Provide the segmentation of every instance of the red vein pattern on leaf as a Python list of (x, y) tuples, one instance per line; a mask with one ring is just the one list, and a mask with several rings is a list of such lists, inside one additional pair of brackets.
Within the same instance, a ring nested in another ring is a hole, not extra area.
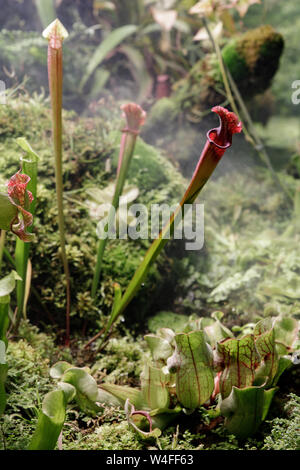
[(20, 171), (13, 175), (10, 179), (7, 185), (9, 198), (12, 204), (16, 206), (18, 210), (16, 217), (12, 220), (11, 224), (11, 228), (12, 232), (16, 234), (23, 242), (31, 242), (34, 236), (26, 231), (27, 228), (32, 225), (33, 221), (33, 217), (31, 213), (27, 210), (29, 206), (33, 200), (33, 196), (31, 192), (26, 189), (30, 179), (29, 175), (23, 174)]
[(232, 386), (236, 386), (238, 388), (244, 388), (252, 385), (254, 378), (255, 370), (257, 363), (257, 353), (254, 342), (254, 339), (252, 335), (248, 335), (240, 339), (231, 339), (225, 340), (218, 345), (218, 352), (221, 356), (223, 365), (223, 370), (219, 380), (220, 391), (223, 398), (225, 398), (230, 394)]

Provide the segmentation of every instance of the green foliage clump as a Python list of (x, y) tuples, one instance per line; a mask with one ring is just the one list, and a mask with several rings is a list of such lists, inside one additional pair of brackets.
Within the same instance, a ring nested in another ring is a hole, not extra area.
[(69, 444), (64, 445), (64, 449), (73, 450), (71, 449), (82, 450), (140, 450), (144, 449), (144, 443), (134, 431), (130, 429), (126, 421), (123, 421), (119, 423), (105, 423), (95, 429), (94, 432), (86, 434), (85, 436), (81, 436), (76, 440)]
[(193, 433), (188, 430), (184, 430), (180, 432), (180, 426), (175, 427), (171, 426), (164, 435), (159, 437), (157, 440), (158, 445), (157, 450), (166, 450), (170, 451), (175, 450), (203, 450), (203, 444), (200, 442), (199, 444), (199, 435)]
[(52, 338), (44, 334), (39, 334), (36, 328), (23, 323), (19, 331), (29, 339), (30, 343), (25, 339), (21, 339), (15, 342), (10, 341), (7, 352), (8, 375), (6, 382), (7, 404), (4, 416), (0, 419), (2, 430), (2, 439), (0, 439), (0, 448), (17, 450), (26, 448), (33, 432), (36, 421), (39, 401), (53, 386), (49, 377), (49, 353), (54, 352), (54, 347)]
[(262, 450), (300, 450), (300, 437), (299, 433), (300, 421), (300, 397), (294, 394), (289, 394), (289, 400), (284, 407), (285, 413), (285, 417), (278, 417), (269, 422), (272, 426), (270, 435), (266, 436)]
[(145, 354), (144, 343), (139, 340), (139, 338), (133, 339), (127, 335), (121, 338), (114, 338), (110, 340), (104, 351), (96, 362), (92, 369), (95, 374), (104, 377), (105, 381), (121, 384), (127, 384), (131, 382), (135, 383), (138, 381), (142, 368), (142, 359)]
[[(147, 136), (157, 132), (160, 126), (168, 131), (175, 130), (175, 124), (179, 122), (181, 128), (180, 116), (184, 113), (187, 119), (193, 123), (201, 121), (208, 108), (224, 102), (224, 94), (222, 90), (224, 86), (217, 56), (213, 51), (195, 63), (186, 77), (176, 82), (173, 86), (173, 92), (170, 98), (166, 98), (158, 101), (151, 111), (147, 132)], [(248, 99), (268, 89), (278, 68), (284, 42), (281, 34), (276, 32), (271, 26), (265, 25), (258, 28), (252, 29), (241, 35), (236, 35), (230, 40), (225, 42), (222, 52), (223, 59), (238, 86), (244, 99)], [(167, 121), (164, 117), (168, 111), (169, 115)]]

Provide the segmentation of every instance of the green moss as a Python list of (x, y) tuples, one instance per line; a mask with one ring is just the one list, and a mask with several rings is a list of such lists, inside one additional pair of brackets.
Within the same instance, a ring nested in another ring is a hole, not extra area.
[(0, 448), (13, 449), (17, 450), (26, 448), (34, 429), (36, 422), (39, 400), (49, 391), (53, 388), (49, 375), (49, 368), (50, 362), (47, 353), (51, 355), (51, 349), (54, 350), (53, 342), (50, 337), (43, 334), (40, 335), (35, 328), (29, 328), (23, 325), (20, 331), (27, 332), (26, 336), (30, 336), (32, 346), (24, 338), (16, 342), (9, 342), (7, 353), (8, 374), (6, 382), (7, 404), (4, 415), (0, 420), (2, 431), (2, 440), (0, 437)]
[(94, 432), (88, 434), (83, 437), (81, 435), (78, 440), (76, 440), (69, 444), (65, 443), (64, 449), (69, 450), (141, 450), (144, 448), (143, 443), (138, 437), (136, 433), (130, 429), (126, 421), (122, 421), (121, 423), (111, 424), (104, 424), (96, 428)]
[(269, 436), (266, 436), (264, 443), (263, 450), (300, 450), (300, 437), (299, 433), (300, 421), (300, 397), (290, 393), (289, 400), (285, 406), (285, 410), (286, 416), (282, 418), (276, 418), (269, 422), (272, 426), (271, 432)]
[(249, 72), (249, 69), (246, 62), (245, 58), (243, 57), (238, 49), (238, 40), (234, 39), (229, 43), (222, 49), (222, 56), (234, 79), (239, 84), (241, 80), (245, 80)]
[(138, 383), (140, 374), (142, 369), (142, 360), (145, 353), (144, 345), (139, 338), (133, 340), (132, 338), (126, 336), (119, 339), (114, 338), (110, 340), (105, 350), (93, 366), (92, 372), (101, 378), (105, 377), (105, 381), (126, 385), (130, 383)]
[(244, 96), (248, 98), (258, 93), (265, 91), (270, 85), (270, 83), (278, 68), (284, 44), (282, 35), (278, 33), (269, 25), (265, 25), (249, 31), (229, 42), (222, 50), (222, 55), (225, 63), (229, 69), (240, 90)]

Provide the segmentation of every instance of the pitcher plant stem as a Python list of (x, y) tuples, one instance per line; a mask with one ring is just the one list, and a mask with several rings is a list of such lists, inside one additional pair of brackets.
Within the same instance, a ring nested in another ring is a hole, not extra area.
[(71, 301), (70, 284), (70, 275), (68, 261), (66, 251), (65, 226), (63, 199), (63, 180), (62, 157), (62, 96), (63, 74), (63, 53), (62, 48), (63, 40), (69, 35), (60, 21), (57, 19), (44, 30), (43, 35), (48, 41), (48, 74), (52, 113), (52, 123), (55, 165), (56, 188), (58, 211), (58, 221), (60, 241), (60, 246), (61, 254), (64, 270), (66, 286), (66, 345), (69, 345), (70, 339), (70, 305)]
[[(129, 103), (121, 106), (125, 116), (127, 125), (122, 131), (120, 149), (117, 172), (117, 177), (115, 189), (110, 211), (108, 217), (108, 222), (104, 230), (107, 230), (107, 227), (110, 226), (115, 212), (118, 208), (119, 204), (119, 199), (122, 194), (130, 163), (134, 152), (137, 136), (138, 136), (140, 127), (144, 124), (146, 115), (145, 111), (138, 105), (134, 103)], [(103, 238), (99, 240), (98, 246), (96, 267), (94, 273), (91, 294), (92, 298), (95, 298), (100, 280), (102, 265), (104, 251), (107, 243), (108, 238)]]

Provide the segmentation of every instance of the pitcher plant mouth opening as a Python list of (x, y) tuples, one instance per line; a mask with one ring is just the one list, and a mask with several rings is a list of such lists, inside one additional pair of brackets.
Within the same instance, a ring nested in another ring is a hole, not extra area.
[(235, 113), (229, 111), (221, 106), (216, 106), (212, 108), (212, 112), (214, 112), (218, 114), (220, 121), (219, 127), (211, 129), (207, 133), (207, 137), (208, 141), (219, 149), (224, 151), (229, 148), (232, 144), (232, 135), (235, 133), (240, 133), (242, 130), (242, 123), (238, 119)]

